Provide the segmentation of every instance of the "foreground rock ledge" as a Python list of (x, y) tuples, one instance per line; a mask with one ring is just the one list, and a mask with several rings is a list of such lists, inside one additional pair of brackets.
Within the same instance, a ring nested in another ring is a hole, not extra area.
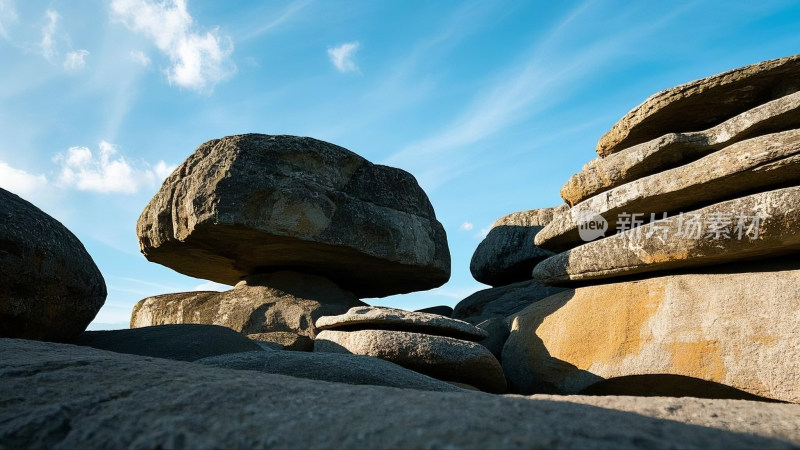
[(511, 317), (511, 333), (503, 349), (502, 358), (503, 367), (512, 392), (580, 393), (586, 388), (612, 378), (642, 375), (676, 375), (724, 385), (761, 397), (790, 402), (800, 402), (800, 373), (797, 369), (800, 358), (800, 290), (800, 260), (793, 256), (774, 260), (734, 264), (705, 269), (703, 273), (688, 273), (585, 287), (568, 290), (537, 302)]
[(86, 448), (260, 448), (265, 447), (332, 448), (792, 448), (800, 444), (800, 406), (724, 400), (534, 396), (530, 397), (497, 396), (475, 392), (443, 393), (311, 381), (284, 376), (206, 367), (191, 363), (140, 357), (60, 344), (4, 339), (0, 341), (0, 441), (9, 447)]
[(142, 213), (137, 225), (140, 248), (147, 259), (191, 276), (234, 285), (247, 275), (280, 270), (291, 270), (324, 276), (361, 298), (384, 296), (434, 288), (444, 284), (450, 277), (450, 256), (444, 229), (437, 220), (429, 200), (412, 175), (399, 169), (373, 164), (347, 149), (312, 138), (247, 134), (212, 140), (200, 146), (167, 180)]

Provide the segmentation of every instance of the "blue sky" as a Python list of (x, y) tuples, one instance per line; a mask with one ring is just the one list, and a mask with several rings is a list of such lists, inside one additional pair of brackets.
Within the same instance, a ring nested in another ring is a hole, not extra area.
[(451, 305), (484, 286), (470, 278), (470, 256), (493, 220), (511, 212), (560, 204), (559, 188), (593, 156), (597, 139), (622, 115), (656, 91), (750, 63), (800, 53), (800, 4), (792, 1), (625, 2), (621, 1), (557, 2), (532, 1), (356, 1), (316, 0), (227, 2), (192, 0), (0, 0), (0, 186), (21, 195), (61, 221), (82, 240), (104, 275), (110, 295), (91, 328), (126, 328), (133, 305), (144, 296), (222, 286), (185, 276), (145, 260), (138, 250), (135, 221), (168, 172), (209, 139), (246, 132), (311, 136), (343, 146), (373, 161), (402, 168), (414, 174), (429, 196), (448, 235), (453, 265), (451, 281), (440, 289), (368, 302), (411, 309), (442, 304)]

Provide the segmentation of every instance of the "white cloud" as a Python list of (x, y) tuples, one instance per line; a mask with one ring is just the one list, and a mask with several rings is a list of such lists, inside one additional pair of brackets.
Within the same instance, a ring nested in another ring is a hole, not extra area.
[(117, 155), (118, 151), (113, 145), (105, 141), (101, 141), (99, 145), (99, 152), (96, 157), (88, 147), (70, 147), (65, 154), (59, 154), (53, 159), (61, 166), (57, 181), (59, 186), (85, 191), (89, 191), (101, 193), (114, 193), (133, 194), (146, 187), (153, 187), (162, 180), (164, 176), (173, 170), (175, 166), (169, 166), (161, 160), (152, 169), (146, 164), (132, 164), (121, 155)]
[(6, 28), (8, 25), (13, 24), (18, 22), (18, 17), (17, 13), (15, 9), (13, 0), (0, 0), (0, 37), (7, 39), (9, 38), (7, 29)]
[(200, 92), (210, 92), (216, 84), (231, 76), (237, 70), (230, 58), (234, 46), (230, 38), (220, 36), (218, 28), (204, 34), (193, 33), (194, 20), (188, 12), (185, 0), (168, 0), (160, 3), (150, 0), (113, 0), (111, 4), (111, 15), (133, 31), (138, 32), (150, 38), (161, 51), (169, 57), (172, 64), (166, 71), (169, 83)]
[(218, 283), (212, 281), (208, 281), (203, 283), (196, 286), (192, 291), (226, 291), (231, 289), (231, 286), (226, 285)]
[(131, 51), (129, 55), (130, 59), (138, 63), (144, 67), (148, 67), (151, 63), (151, 59), (142, 51)]
[(177, 167), (177, 165), (169, 165), (162, 160), (161, 160), (152, 168), (156, 176), (157, 180), (162, 181), (168, 177)]
[(90, 54), (89, 50), (81, 49), (80, 50), (69, 52), (66, 56), (64, 63), (64, 68), (68, 70), (76, 71), (81, 70), (85, 67), (86, 63), (84, 58)]
[(336, 47), (330, 48), (327, 50), (330, 60), (337, 70), (344, 73), (349, 72), (359, 71), (359, 68), (354, 60), (354, 56), (360, 45), (359, 41), (354, 41), (352, 42), (344, 43)]
[(465, 222), (460, 225), (459, 230), (465, 231), (469, 231), (473, 229), (475, 225), (469, 222)]
[(47, 180), (45, 175), (32, 175), (23, 170), (13, 168), (3, 161), (0, 161), (0, 188), (4, 189), (19, 195), (26, 195), (41, 190), (47, 186)]
[(42, 54), (47, 60), (52, 62), (55, 58), (58, 52), (56, 48), (55, 35), (60, 16), (56, 10), (48, 9), (45, 13), (45, 17), (47, 18), (47, 22), (42, 29), (42, 38), (40, 44)]

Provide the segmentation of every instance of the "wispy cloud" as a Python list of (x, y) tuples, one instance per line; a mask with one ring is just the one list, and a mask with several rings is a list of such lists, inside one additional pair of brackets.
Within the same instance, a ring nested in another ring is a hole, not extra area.
[(294, 16), (312, 2), (312, 0), (296, 0), (291, 3), (279, 13), (277, 17), (263, 25), (258, 26), (255, 30), (249, 32), (240, 38), (240, 40), (248, 40), (259, 36), (289, 21)]
[(352, 42), (347, 42), (335, 47), (330, 48), (327, 50), (330, 61), (338, 71), (343, 73), (350, 72), (356, 72), (360, 70), (354, 59), (356, 53), (360, 46), (359, 41), (354, 41)]
[(86, 64), (85, 57), (90, 54), (89, 50), (81, 49), (80, 50), (69, 52), (66, 56), (64, 63), (64, 68), (71, 71), (78, 71), (83, 69)]
[(231, 289), (231, 286), (226, 285), (218, 283), (212, 281), (208, 281), (194, 287), (192, 291), (226, 291)]
[(474, 228), (474, 224), (469, 222), (465, 222), (460, 225), (459, 230), (464, 231), (469, 231), (473, 229)]
[(188, 11), (185, 0), (170, 0), (162, 2), (155, 2), (151, 0), (113, 0), (111, 4), (111, 14), (113, 19), (121, 21), (126, 27), (147, 37), (171, 60), (171, 66), (165, 71), (169, 82), (178, 86), (200, 92), (211, 92), (217, 84), (233, 75), (237, 70), (230, 57), (233, 51), (233, 43), (229, 37), (221, 35), (217, 27), (203, 34), (194, 31), (194, 20)]
[(121, 155), (117, 155), (118, 151), (113, 145), (102, 140), (96, 157), (88, 147), (70, 147), (65, 154), (58, 154), (53, 160), (60, 165), (57, 181), (57, 186), (106, 194), (111, 193), (133, 194), (145, 187), (152, 187), (165, 178), (175, 168), (160, 160), (153, 169), (149, 165), (131, 163)]
[(4, 189), (19, 195), (26, 195), (34, 193), (43, 189), (47, 186), (48, 181), (45, 175), (33, 175), (23, 170), (14, 168), (0, 160), (0, 188)]
[(7, 27), (12, 24), (16, 24), (18, 21), (18, 17), (13, 0), (0, 0), (0, 38), (9, 39)]
[(49, 61), (53, 63), (58, 53), (56, 46), (55, 35), (60, 17), (57, 11), (48, 8), (45, 13), (46, 23), (42, 28), (42, 37), (40, 43), (41, 54)]
[(424, 139), (411, 143), (389, 157), (382, 163), (405, 168), (415, 174), (425, 189), (430, 191), (472, 168), (466, 153), (476, 144), (506, 129), (553, 107), (567, 98), (571, 87), (588, 73), (598, 70), (616, 56), (623, 55), (644, 36), (652, 33), (683, 11), (679, 11), (657, 23), (648, 23), (639, 27), (615, 32), (577, 50), (565, 51), (565, 42), (576, 30), (587, 25), (580, 18), (589, 19), (588, 9), (594, 2), (588, 1), (571, 11), (544, 36), (535, 42), (522, 60), (496, 72), (488, 88), (481, 90), (461, 112), (442, 130)]
[(151, 59), (142, 51), (140, 50), (138, 51), (131, 51), (129, 54), (129, 58), (144, 67), (148, 67), (151, 63)]

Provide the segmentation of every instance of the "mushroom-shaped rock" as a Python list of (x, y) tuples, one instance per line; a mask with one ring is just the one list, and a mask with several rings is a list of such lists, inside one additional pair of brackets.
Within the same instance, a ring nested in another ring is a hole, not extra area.
[(378, 297), (439, 287), (450, 278), (450, 258), (445, 231), (437, 220), (429, 200), (412, 175), (402, 170), (372, 163), (345, 148), (308, 137), (245, 134), (209, 141), (198, 148), (167, 180), (142, 213), (137, 225), (140, 248), (146, 258), (187, 275), (233, 285), (248, 275), (279, 270), (291, 270), (324, 276), (360, 297)]

